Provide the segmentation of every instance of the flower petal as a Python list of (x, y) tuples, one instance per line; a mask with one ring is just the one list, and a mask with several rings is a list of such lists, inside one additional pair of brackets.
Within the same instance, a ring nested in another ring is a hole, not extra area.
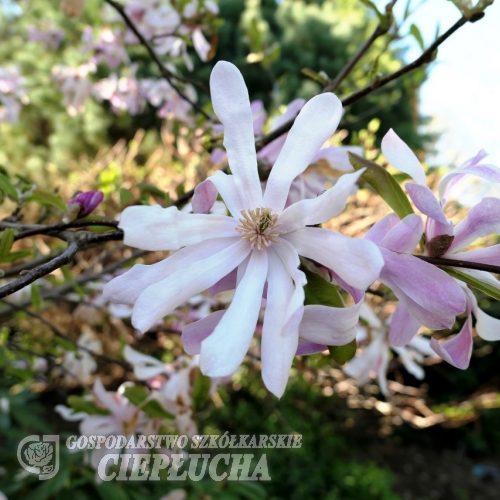
[(500, 264), (500, 244), (499, 244), (488, 247), (464, 252), (460, 252), (451, 254), (446, 254), (446, 258), (459, 260), (463, 260), (471, 262), (487, 264), (499, 266)]
[(467, 216), (455, 226), (454, 233), (455, 237), (446, 255), (457, 252), (479, 238), (492, 234), (496, 234), (500, 233), (500, 198), (486, 197), (479, 203), (470, 209)]
[(311, 162), (317, 152), (323, 144), (334, 132), (340, 120), (342, 112), (342, 106), (340, 101), (333, 93), (326, 93), (315, 96), (304, 105), (287, 137), (286, 141), (276, 162), (271, 171), (264, 196), (264, 206), (271, 208), (278, 213), (283, 210), (293, 179), (304, 171)]
[(132, 325), (142, 332), (146, 331), (156, 322), (160, 320), (174, 309), (184, 303), (193, 296), (207, 289), (238, 266), (246, 257), (250, 251), (248, 244), (241, 240), (207, 258), (189, 264), (170, 275), (166, 278), (148, 287), (140, 294), (135, 303), (132, 318)]
[(273, 250), (280, 259), (289, 276), (294, 282), (293, 292), (290, 297), (286, 305), (285, 323), (281, 333), (286, 336), (290, 333), (295, 332), (302, 318), (304, 306), (304, 298), (305, 300), (304, 287), (307, 282), (305, 274), (299, 269), (300, 261), (297, 253), (294, 247), (287, 240), (281, 240), (279, 244), (273, 246)]
[(465, 291), (469, 300), (473, 313), (476, 319), (475, 329), (481, 338), (488, 341), (496, 341), (500, 340), (500, 319), (491, 316), (480, 309), (476, 298), (472, 292), (465, 285), (464, 287)]
[(469, 313), (467, 319), (462, 328), (459, 334), (455, 335), (453, 338), (440, 342), (433, 338), (430, 343), (432, 348), (441, 358), (457, 368), (464, 370), (469, 366), (472, 350), (472, 319)]
[(180, 269), (184, 268), (194, 261), (205, 259), (221, 251), (232, 244), (242, 240), (238, 237), (233, 239), (229, 238), (212, 239), (198, 244), (183, 248), (167, 258), (155, 264), (149, 265), (136, 264), (131, 269), (107, 283), (103, 290), (103, 298), (109, 302), (133, 305), (141, 293), (148, 287), (166, 278)]
[(401, 300), (408, 311), (418, 321), (425, 326), (432, 329), (440, 329), (449, 328), (453, 325), (456, 316), (465, 311), (466, 307), (466, 300), (463, 291), (453, 278), (438, 268), (411, 255), (395, 253), (381, 247), (382, 254), (385, 261), (385, 265), (380, 276), (380, 281), (390, 287), (397, 297)]
[(438, 222), (444, 225), (450, 225), (444, 214), (442, 208), (432, 191), (426, 186), (413, 183), (406, 183), (405, 186), (415, 206), (424, 214)]
[(328, 347), (325, 345), (321, 345), (306, 341), (301, 341), (303, 342), (299, 342), (296, 353), (297, 356), (307, 355), (319, 353), (325, 351)]
[(402, 172), (407, 173), (411, 177), (419, 184), (425, 186), (426, 182), (426, 177), (422, 166), (419, 160), (411, 150), (391, 128), (382, 140), (381, 147), (384, 156), (391, 165)]
[(211, 72), (210, 85), (212, 101), (215, 113), (224, 126), (224, 145), (226, 149), (229, 163), (240, 198), (246, 208), (254, 208), (262, 206), (262, 191), (258, 174), (253, 128), (253, 118), (246, 85), (240, 72), (237, 67), (227, 61), (219, 61)]
[(419, 243), (423, 233), (423, 223), (421, 218), (416, 214), (409, 214), (389, 231), (379, 244), (380, 246), (396, 252), (405, 253), (411, 253)]
[(407, 310), (402, 303), (398, 303), (398, 304), (392, 318), (389, 330), (389, 340), (392, 345), (396, 347), (402, 347), (407, 345), (413, 338), (419, 330), (421, 325)]
[(400, 222), (400, 218), (394, 213), (390, 213), (375, 223), (366, 234), (363, 238), (375, 243), (378, 247), (385, 236)]
[(377, 246), (370, 241), (353, 239), (335, 232), (320, 228), (311, 228), (307, 227), (282, 236), (281, 238), (288, 240), (296, 249), (298, 254), (315, 261), (333, 270), (343, 280), (348, 284), (359, 289), (365, 289), (377, 279), (384, 264), (383, 259)]
[(181, 340), (184, 346), (184, 350), (191, 355), (196, 355), (201, 353), (201, 344), (204, 339), (211, 335), (225, 313), (225, 310), (219, 310), (200, 320), (185, 326), (182, 331)]
[(267, 388), (277, 397), (281, 397), (285, 390), (298, 343), (298, 325), (295, 325), (294, 331), (286, 336), (282, 334), (287, 319), (286, 314), (288, 305), (294, 292), (294, 288), (290, 276), (278, 255), (269, 250), (269, 267), (267, 281), (267, 301), (263, 323), (261, 347), (262, 373), (263, 380)]
[(257, 251), (253, 250), (246, 272), (236, 290), (232, 303), (211, 335), (202, 341), (200, 357), (200, 369), (206, 375), (212, 377), (222, 377), (231, 375), (242, 362), (249, 348), (256, 326), (261, 306), (262, 294), (268, 271), (268, 256), (266, 251)]
[(192, 202), (194, 213), (198, 213), (205, 214), (209, 212), (214, 204), (219, 192), (227, 207), (233, 217), (239, 217), (241, 210), (245, 209), (235, 186), (234, 175), (228, 175), (221, 171), (218, 171), (196, 186)]
[(346, 174), (341, 177), (334, 186), (320, 194), (315, 199), (305, 199), (298, 202), (285, 209), (279, 216), (278, 222), (281, 224), (280, 231), (291, 232), (306, 226), (310, 226), (323, 223), (331, 219), (340, 213), (344, 209), (347, 199), (352, 192), (353, 188), (365, 169), (359, 171), (351, 174)]
[(151, 251), (164, 250), (176, 250), (184, 246), (196, 244), (209, 239), (237, 236), (235, 228), (239, 222), (233, 218), (219, 215), (201, 214), (189, 214), (181, 212), (175, 207), (163, 208), (158, 205), (153, 206), (134, 206), (126, 208), (121, 215), (119, 226), (124, 232), (124, 243), (129, 246)]
[(300, 338), (307, 341), (319, 344), (341, 346), (349, 343), (356, 337), (357, 325), (359, 318), (359, 311), (363, 300), (352, 306), (343, 308), (330, 307), (319, 305), (309, 305), (305, 306), (302, 321), (300, 325), (299, 334)]
[(352, 146), (342, 147), (330, 146), (325, 148), (320, 149), (311, 162), (316, 163), (322, 160), (326, 161), (329, 165), (331, 169), (343, 172), (353, 172), (354, 170), (349, 161), (347, 152), (351, 152), (361, 156), (363, 155), (363, 147)]
[(128, 345), (126, 345), (123, 351), (123, 355), (126, 361), (133, 365), (134, 375), (138, 380), (147, 380), (162, 373), (168, 373), (165, 364), (152, 356), (146, 355), (135, 350)]

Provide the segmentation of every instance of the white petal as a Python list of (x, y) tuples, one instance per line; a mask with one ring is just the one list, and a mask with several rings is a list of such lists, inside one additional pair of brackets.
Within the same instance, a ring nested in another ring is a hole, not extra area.
[(365, 169), (359, 171), (351, 174), (346, 174), (341, 177), (334, 186), (319, 195), (313, 199), (305, 199), (298, 202), (285, 209), (282, 214), (280, 214), (278, 222), (281, 224), (280, 231), (291, 232), (306, 226), (310, 226), (323, 223), (338, 215), (344, 209), (347, 199), (352, 192), (353, 188)]
[(124, 243), (130, 246), (152, 251), (161, 250), (176, 250), (184, 246), (196, 244), (209, 239), (238, 236), (235, 228), (239, 222), (233, 218), (224, 216), (205, 214), (188, 214), (181, 212), (175, 207), (163, 208), (158, 205), (155, 206), (135, 206), (126, 208), (121, 215), (119, 227), (124, 230)]
[(359, 289), (365, 289), (377, 279), (384, 264), (382, 256), (378, 247), (370, 241), (353, 239), (326, 229), (307, 227), (294, 232), (286, 234), (281, 237), (293, 244), (299, 255), (313, 260), (333, 270), (343, 280), (348, 284)]
[(258, 174), (253, 128), (253, 118), (247, 89), (242, 76), (237, 67), (227, 61), (219, 61), (215, 66), (211, 74), (210, 81), (211, 96), (214, 110), (224, 127), (224, 145), (227, 151), (229, 165), (231, 169), (240, 198), (246, 208), (256, 208), (262, 206), (262, 191)]
[(137, 264), (124, 274), (115, 278), (106, 284), (103, 290), (103, 298), (108, 301), (125, 304), (133, 305), (141, 293), (148, 287), (166, 278), (175, 272), (186, 267), (194, 261), (205, 259), (219, 252), (233, 243), (236, 243), (242, 239), (238, 237), (233, 239), (224, 238), (208, 240), (204, 242), (181, 249), (169, 257), (157, 263), (150, 265)]
[(294, 288), (289, 274), (278, 256), (274, 252), (268, 251), (269, 260), (267, 300), (262, 333), (261, 353), (262, 365), (262, 377), (267, 388), (277, 397), (281, 397), (285, 390), (298, 343), (298, 329), (296, 326), (294, 332), (285, 336), (281, 335), (286, 321), (286, 312), (288, 304), (294, 292)]
[(421, 164), (418, 159), (412, 151), (392, 129), (390, 129), (382, 140), (381, 148), (383, 154), (389, 163), (397, 169), (411, 176), (417, 183), (425, 186), (426, 182), (426, 176)]
[(228, 274), (244, 260), (250, 251), (249, 245), (245, 241), (240, 240), (208, 258), (194, 262), (168, 276), (169, 277), (150, 286), (139, 296), (135, 304), (132, 319), (133, 326), (142, 332), (147, 331), (156, 322), (160, 320), (174, 309), (185, 303), (188, 299), (213, 285), (224, 276)]
[(167, 373), (167, 371), (164, 363), (153, 357), (139, 352), (135, 350), (128, 345), (126, 345), (123, 350), (123, 354), (126, 361), (133, 365), (135, 377), (139, 380), (147, 380), (162, 373)]
[(242, 362), (249, 348), (255, 329), (260, 311), (264, 286), (268, 270), (268, 256), (266, 251), (253, 250), (246, 273), (236, 289), (232, 303), (220, 321), (212, 334), (202, 342), (200, 358), (200, 369), (206, 375), (212, 377), (222, 377), (232, 375)]
[(304, 105), (287, 137), (286, 141), (274, 166), (271, 171), (264, 196), (264, 206), (274, 209), (277, 213), (281, 212), (285, 204), (293, 179), (304, 171), (311, 162), (317, 152), (326, 140), (334, 133), (340, 120), (342, 112), (342, 106), (340, 101), (333, 93), (325, 93), (314, 97)]

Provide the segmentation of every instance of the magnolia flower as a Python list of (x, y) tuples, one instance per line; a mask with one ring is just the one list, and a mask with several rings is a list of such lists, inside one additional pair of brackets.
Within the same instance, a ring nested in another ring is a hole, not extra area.
[(92, 63), (83, 64), (75, 68), (59, 65), (52, 67), (52, 74), (57, 83), (60, 85), (60, 89), (63, 95), (63, 103), (71, 117), (83, 112), (87, 99), (91, 96), (93, 87), (89, 75), (95, 72), (97, 67)]
[[(385, 156), (392, 165), (411, 176), (417, 183), (407, 183), (405, 187), (416, 207), (427, 216), (425, 225), (426, 253), (432, 257), (440, 257), (496, 265), (500, 265), (500, 245), (464, 252), (463, 249), (479, 238), (492, 234), (500, 234), (500, 199), (487, 197), (470, 209), (468, 215), (455, 226), (447, 220), (443, 211), (452, 194), (453, 188), (469, 174), (494, 182), (500, 182), (500, 169), (493, 165), (481, 163), (487, 155), (483, 150), (463, 164), (460, 168), (445, 175), (439, 185), (439, 201), (425, 183), (425, 174), (420, 163), (412, 151), (391, 129), (382, 140), (382, 150)], [(440, 343), (433, 339), (431, 345), (441, 357), (462, 370), (468, 367), (472, 350), (472, 323), (471, 312), (477, 318), (476, 331), (484, 340), (500, 340), (500, 331), (496, 319), (489, 316), (480, 309), (474, 296), (462, 282), (455, 280), (464, 295), (468, 318), (459, 335)], [(482, 271), (459, 268), (461, 272), (494, 286), (500, 289), (500, 282), (489, 273)], [(411, 332), (417, 325), (413, 320), (413, 326), (407, 329), (405, 334), (392, 340), (398, 345), (404, 345), (412, 336)], [(420, 318), (409, 309), (410, 313), (423, 324), (433, 329)], [(391, 221), (386, 226), (397, 224), (393, 213)], [(414, 230), (413, 241), (420, 237)], [(448, 296), (450, 303), (456, 299)], [(404, 238), (412, 238), (408, 232)], [(439, 299), (433, 294), (433, 300)]]
[(85, 384), (91, 380), (92, 374), (97, 370), (97, 364), (93, 356), (87, 351), (89, 350), (98, 354), (102, 354), (102, 344), (100, 340), (95, 337), (91, 330), (87, 330), (81, 334), (77, 342), (78, 348), (76, 352), (70, 351), (64, 353), (62, 364), (63, 368), (72, 375), (68, 375), (65, 377), (68, 382), (73, 382), (72, 376), (76, 377), (78, 381)]
[(31, 24), (28, 28), (28, 36), (31, 41), (38, 42), (42, 44), (46, 50), (49, 49), (56, 50), (64, 39), (65, 37), (65, 32), (59, 28), (52, 26), (46, 26), (41, 29)]
[(4, 68), (0, 67), (0, 122), (15, 123), (18, 121), (21, 110), (21, 103), (29, 101), (23, 89), (24, 81), (19, 72), (18, 68)]
[(63, 218), (63, 222), (69, 222), (77, 218), (85, 217), (87, 215), (93, 212), (102, 201), (104, 197), (103, 191), (89, 191), (87, 192), (80, 192), (68, 201), (68, 207), (65, 215)]
[[(299, 269), (299, 254), (330, 268), (349, 285), (363, 290), (376, 279), (383, 265), (380, 251), (369, 241), (352, 239), (337, 233), (314, 226), (330, 219), (341, 212), (360, 172), (344, 175), (334, 187), (312, 200), (303, 200), (284, 210), (291, 183), (307, 166), (325, 140), (335, 132), (342, 110), (340, 101), (331, 93), (316, 96), (303, 107), (270, 174), (264, 195), (258, 178), (251, 108), (243, 78), (235, 66), (227, 62), (218, 62), (212, 73), (210, 83), (214, 109), (225, 130), (224, 140), (232, 176), (219, 171), (197, 186), (192, 203), (196, 214), (185, 214), (175, 207), (137, 206), (126, 208), (118, 226), (124, 230), (124, 240), (127, 245), (150, 250), (181, 250), (163, 261), (150, 266), (139, 265), (107, 284), (103, 294), (111, 301), (134, 304), (132, 325), (144, 333), (157, 321), (198, 293), (210, 287), (237, 268), (237, 285), (233, 300), (227, 311), (219, 311), (196, 323), (200, 327), (189, 332), (201, 342), (200, 365), (203, 374), (213, 377), (229, 376), (238, 368), (249, 348), (260, 312), (264, 287), (267, 281), (267, 297), (262, 336), (262, 366), (264, 382), (274, 394), (281, 396), (286, 386), (289, 370), (299, 341), (299, 325), (304, 311), (304, 292), (305, 276)], [(218, 191), (232, 216), (224, 216), (208, 214), (217, 196)], [(304, 329), (300, 336), (306, 340), (309, 332)]]
[(361, 354), (349, 362), (343, 369), (347, 375), (356, 379), (359, 385), (363, 385), (371, 378), (373, 374), (377, 377), (380, 389), (386, 397), (389, 393), (387, 385), (387, 371), (391, 354), (391, 350), (397, 353), (405, 369), (417, 379), (422, 380), (425, 375), (424, 371), (418, 363), (422, 362), (425, 356), (436, 356), (431, 348), (429, 339), (421, 336), (415, 336), (406, 347), (400, 347), (393, 345), (390, 341), (390, 336), (402, 326), (399, 322), (394, 321), (402, 304), (399, 303), (393, 316), (384, 323), (379, 319), (367, 303), (363, 303), (360, 312), (360, 317), (368, 323), (368, 328), (362, 325), (358, 325), (357, 341), (358, 345), (370, 338), (369, 344), (363, 350)]

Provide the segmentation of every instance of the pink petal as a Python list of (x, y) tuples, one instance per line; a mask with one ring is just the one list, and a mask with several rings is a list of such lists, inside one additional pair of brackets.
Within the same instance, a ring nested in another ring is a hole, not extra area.
[(421, 324), (411, 315), (409, 313), (402, 303), (398, 303), (398, 304), (392, 318), (389, 330), (389, 339), (390, 343), (397, 347), (402, 347), (407, 345), (414, 337), (420, 328)]
[(426, 186), (413, 183), (407, 183), (405, 186), (415, 206), (424, 214), (438, 222), (447, 226), (449, 223), (443, 213), (442, 208), (431, 190)]
[(242, 76), (237, 67), (227, 61), (219, 61), (211, 72), (210, 85), (212, 101), (215, 113), (224, 126), (224, 145), (226, 149), (230, 166), (239, 195), (245, 207), (254, 208), (262, 206), (262, 192), (257, 167), (253, 128), (253, 118), (246, 86)]
[(193, 296), (208, 288), (230, 272), (244, 260), (250, 251), (248, 244), (241, 240), (230, 245), (218, 253), (202, 260), (195, 261), (176, 271), (167, 278), (148, 287), (140, 294), (135, 303), (132, 318), (132, 325), (143, 333), (153, 325), (176, 308), (180, 306)]
[(282, 225), (278, 230), (289, 232), (305, 227), (323, 223), (338, 215), (345, 207), (346, 202), (364, 169), (354, 173), (343, 175), (334, 186), (319, 195), (315, 198), (302, 200), (285, 209), (279, 217), (278, 222)]
[(487, 264), (499, 266), (500, 264), (500, 244), (499, 244), (488, 247), (469, 251), (450, 254), (447, 253), (445, 256), (447, 258)]
[(307, 227), (282, 236), (295, 247), (299, 255), (313, 260), (333, 270), (343, 280), (348, 284), (359, 289), (365, 289), (377, 279), (384, 264), (383, 259), (377, 246), (370, 241), (353, 239), (326, 229)]
[(470, 313), (459, 334), (455, 335), (453, 338), (440, 342), (433, 338), (430, 343), (432, 348), (441, 358), (457, 368), (464, 370), (468, 368), (472, 352), (472, 319)]
[(227, 248), (230, 244), (239, 242), (241, 238), (229, 239), (224, 238), (220, 239), (213, 239), (181, 249), (169, 257), (155, 264), (149, 265), (136, 264), (131, 269), (107, 283), (103, 290), (103, 298), (114, 303), (128, 304), (133, 305), (141, 293), (148, 287), (166, 278), (178, 270), (186, 267), (194, 261), (205, 259)]
[(455, 238), (447, 253), (448, 254), (454, 253), (460, 250), (479, 238), (492, 234), (496, 234), (500, 233), (500, 199), (491, 197), (486, 197), (479, 203), (470, 209), (468, 215), (455, 227), (454, 232)]
[(222, 292), (235, 289), (237, 282), (237, 268), (230, 273), (224, 277), (207, 290), (212, 295)]
[(423, 223), (421, 218), (416, 214), (409, 214), (391, 229), (381, 241), (378, 245), (393, 251), (403, 253), (411, 253), (419, 243), (423, 232)]
[(294, 292), (294, 288), (289, 274), (280, 258), (272, 251), (268, 252), (269, 260), (267, 303), (263, 323), (261, 347), (262, 373), (263, 380), (267, 388), (277, 397), (281, 397), (285, 390), (298, 343), (298, 324), (293, 331), (286, 336), (282, 334), (287, 320), (286, 313), (288, 304)]
[(456, 316), (466, 310), (466, 301), (463, 291), (453, 278), (438, 268), (411, 255), (393, 253), (381, 247), (382, 254), (385, 261), (385, 265), (380, 276), (380, 281), (387, 285), (395, 294), (417, 321), (431, 329), (440, 329), (449, 328), (453, 325)]
[(181, 341), (187, 354), (194, 355), (200, 354), (202, 341), (212, 334), (218, 324), (226, 311), (224, 309), (213, 313), (200, 320), (185, 326), (182, 331)]
[(375, 223), (373, 227), (367, 232), (364, 238), (375, 243), (378, 247), (385, 236), (400, 222), (400, 218), (394, 213), (390, 213)]
[(241, 200), (235, 185), (234, 176), (228, 175), (221, 171), (218, 171), (201, 183), (196, 186), (194, 195), (192, 200), (193, 210), (194, 213), (208, 213), (212, 208), (216, 200), (218, 194), (220, 194), (232, 216), (239, 219), (241, 211), (245, 208)]
[(483, 339), (489, 341), (496, 341), (500, 340), (500, 319), (490, 316), (479, 308), (477, 300), (473, 293), (465, 286), (464, 286), (467, 297), (468, 297), (471, 308), (476, 320), (475, 328), (479, 336)]
[(152, 251), (161, 250), (176, 250), (182, 247), (199, 243), (214, 238), (234, 237), (238, 235), (235, 229), (238, 223), (234, 218), (219, 215), (197, 214), (189, 214), (181, 212), (175, 207), (163, 208), (158, 205), (153, 206), (134, 206), (126, 208), (121, 215), (119, 226), (124, 232), (124, 243), (130, 246)]
[(205, 375), (212, 377), (221, 377), (228, 376), (235, 372), (244, 359), (250, 345), (256, 326), (261, 306), (262, 294), (268, 271), (268, 256), (266, 251), (253, 250), (246, 272), (236, 290), (232, 303), (211, 335), (202, 341), (200, 357), (200, 368)]
[(279, 157), (271, 171), (264, 196), (264, 205), (280, 213), (284, 207), (293, 179), (304, 171), (311, 162), (317, 152), (323, 144), (334, 132), (340, 120), (342, 109), (341, 101), (331, 93), (326, 93), (315, 96), (304, 105), (288, 135)]
[(384, 156), (391, 165), (402, 172), (407, 173), (411, 177), (419, 184), (425, 186), (426, 182), (426, 176), (421, 164), (415, 155), (411, 150), (391, 128), (382, 140), (381, 148)]
[(307, 355), (319, 353), (325, 351), (328, 347), (325, 345), (321, 345), (306, 341), (301, 341), (303, 342), (299, 342), (296, 353), (297, 356)]
[(201, 27), (197, 27), (193, 30), (192, 39), (194, 48), (201, 60), (205, 62), (208, 60), (208, 55), (211, 49), (211, 45), (205, 38), (200, 28)]

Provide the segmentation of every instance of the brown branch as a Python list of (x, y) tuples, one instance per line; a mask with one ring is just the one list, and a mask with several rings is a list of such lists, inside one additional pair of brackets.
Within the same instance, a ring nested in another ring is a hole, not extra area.
[(196, 111), (204, 116), (208, 121), (213, 121), (213, 119), (200, 105), (193, 101), (172, 80), (175, 79), (179, 81), (189, 81), (176, 75), (165, 67), (151, 45), (137, 28), (134, 23), (128, 15), (122, 5), (114, 0), (103, 0), (115, 9), (122, 18), (125, 23), (138, 39), (141, 44), (145, 47), (149, 55), (157, 66), (162, 76), (182, 98), (192, 106)]
[[(465, 17), (461, 17), (454, 25), (438, 38), (415, 60), (397, 71), (376, 80), (364, 88), (346, 97), (341, 100), (343, 106), (348, 106), (360, 100), (371, 93), (387, 84), (412, 71), (432, 61), (435, 52), (440, 45), (455, 32), (469, 21), (473, 22), (477, 21), (480, 17), (469, 20)], [(258, 151), (268, 144), (289, 131), (295, 121), (295, 117), (282, 125), (256, 142), (256, 149)]]
[[(49, 234), (54, 232), (58, 232), (73, 228), (81, 228), (95, 226), (109, 227), (118, 228), (118, 221), (112, 220), (78, 220), (68, 223), (61, 223), (49, 225), (37, 225), (37, 227), (30, 228), (15, 235), (14, 239), (17, 240), (40, 234)], [(2, 223), (0, 221), (0, 228), (2, 227)], [(12, 224), (8, 227), (14, 227)]]
[(471, 262), (463, 260), (458, 260), (446, 258), (438, 257), (431, 257), (420, 255), (415, 255), (415, 257), (432, 264), (438, 266), (447, 266), (478, 270), (485, 271), (497, 274), (500, 274), (500, 266)]

